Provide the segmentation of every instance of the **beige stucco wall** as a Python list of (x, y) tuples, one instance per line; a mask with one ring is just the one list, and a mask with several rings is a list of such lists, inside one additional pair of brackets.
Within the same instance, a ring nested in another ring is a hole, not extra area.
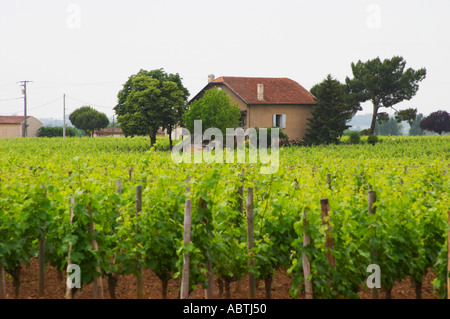
[(21, 124), (0, 124), (0, 138), (12, 138), (21, 137), (22, 132), (21, 129)]
[[(248, 105), (224, 84), (214, 84), (224, 91), (230, 96), (234, 103), (237, 103), (241, 111), (247, 110), (246, 127), (254, 127), (265, 128), (272, 127), (273, 121), (273, 114), (286, 114), (286, 128), (282, 131), (287, 134), (290, 139), (302, 139), (306, 133), (308, 123), (307, 119), (311, 117), (311, 112), (313, 108), (313, 105), (289, 104), (267, 104)], [(197, 98), (200, 98), (204, 95), (202, 94)]]
[(286, 114), (286, 128), (282, 131), (287, 134), (290, 139), (302, 139), (305, 135), (308, 123), (307, 119), (311, 117), (312, 105), (266, 105), (263, 104), (259, 105), (249, 105), (249, 114), (246, 118), (250, 117), (250, 127), (254, 127), (265, 128), (272, 127), (273, 123), (273, 114)]
[[(0, 138), (13, 138), (22, 137), (22, 124), (0, 124)], [(27, 117), (27, 123), (28, 127), (27, 134), (28, 137), (38, 137), (38, 133), (39, 129), (44, 125), (40, 121), (33, 117), (29, 117), (28, 119)]]
[(43, 126), (43, 123), (33, 117), (29, 117), (31, 118), (27, 118), (27, 126), (28, 124), (27, 135), (29, 137), (37, 137), (39, 129)]

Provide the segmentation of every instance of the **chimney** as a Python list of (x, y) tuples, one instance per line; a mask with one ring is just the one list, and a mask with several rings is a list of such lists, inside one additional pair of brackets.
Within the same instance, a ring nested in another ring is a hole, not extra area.
[(215, 78), (214, 74), (210, 74), (209, 76), (208, 74), (208, 83), (209, 83), (213, 82)]
[(257, 87), (257, 99), (260, 100), (264, 100), (264, 85), (262, 84), (258, 84)]

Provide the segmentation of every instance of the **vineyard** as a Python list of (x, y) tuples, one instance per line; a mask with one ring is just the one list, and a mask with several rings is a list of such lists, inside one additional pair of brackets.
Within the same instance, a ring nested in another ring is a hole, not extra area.
[[(146, 270), (151, 270), (161, 282), (161, 297), (167, 297), (170, 279), (187, 279), (177, 292), (182, 297), (201, 287), (208, 298), (214, 297), (210, 288), (217, 283), (228, 299), (231, 295), (230, 284), (245, 279), (264, 282), (266, 299), (271, 297), (271, 286), (275, 272), (285, 272), (292, 280), (289, 292), (292, 298), (359, 298), (358, 293), (370, 274), (366, 268), (373, 263), (379, 266), (382, 286), (388, 298), (395, 281), (412, 278), (419, 296), (424, 276), (431, 270), (435, 275), (433, 286), (438, 297), (447, 298), (449, 213), (450, 205), (450, 138), (445, 136), (383, 138), (375, 146), (368, 144), (280, 148), (280, 169), (273, 175), (260, 174), (260, 164), (219, 164), (173, 163), (170, 152), (149, 148), (149, 138), (78, 138), (2, 139), (0, 145), (0, 297), (5, 297), (5, 281), (12, 281), (16, 291), (9, 293), (18, 297), (23, 267), (33, 259), (39, 259), (39, 293), (43, 295), (47, 266), (53, 266), (65, 276), (68, 265), (79, 265), (81, 273), (81, 290), (93, 282), (95, 298), (103, 298), (102, 282), (106, 283), (112, 299), (120, 277), (132, 275), (137, 281), (136, 297), (141, 299)], [(66, 298), (74, 298), (79, 292), (76, 288), (67, 290)]]

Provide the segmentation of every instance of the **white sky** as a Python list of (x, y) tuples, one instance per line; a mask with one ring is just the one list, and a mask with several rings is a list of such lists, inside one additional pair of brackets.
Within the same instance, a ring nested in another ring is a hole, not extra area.
[[(34, 82), (28, 84), (28, 115), (62, 119), (62, 97), (65, 92), (67, 114), (88, 102), (95, 108), (112, 117), (118, 92), (129, 76), (143, 69), (149, 70), (163, 68), (169, 73), (179, 73), (192, 97), (206, 85), (208, 73), (218, 76), (244, 76), (289, 77), (309, 89), (330, 74), (342, 82), (351, 74), (351, 62), (364, 61), (378, 56), (382, 59), (398, 55), (403, 56), (407, 62), (406, 67), (427, 68), (427, 78), (421, 82), (417, 95), (410, 101), (398, 104), (395, 108), (413, 107), (425, 115), (440, 109), (450, 110), (450, 103), (447, 95), (450, 88), (450, 0), (390, 0), (334, 0), (306, 1), (294, 0), (260, 1), (246, 0), (208, 1), (102, 0), (88, 1), (44, 0), (1, 0), (0, 7), (0, 115), (23, 115), (23, 99), (1, 101), (22, 96), (18, 81), (29, 80)], [(370, 105), (365, 103), (363, 113), (371, 113)]]

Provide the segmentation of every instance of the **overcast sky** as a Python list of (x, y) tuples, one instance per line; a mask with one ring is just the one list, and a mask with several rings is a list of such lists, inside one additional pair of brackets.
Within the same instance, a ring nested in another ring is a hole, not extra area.
[[(449, 94), (450, 84), (450, 0), (385, 1), (377, 0), (328, 0), (310, 1), (290, 0), (264, 1), (260, 0), (190, 1), (120, 0), (70, 1), (2, 0), (0, 4), (0, 115), (23, 115), (23, 99), (5, 100), (22, 97), (19, 81), (28, 80), (33, 82), (28, 84), (28, 114), (36, 117), (63, 118), (62, 96), (65, 92), (67, 114), (86, 103), (112, 117), (117, 99), (117, 94), (130, 75), (137, 73), (141, 69), (149, 70), (162, 68), (169, 73), (179, 73), (192, 97), (207, 84), (207, 75), (229, 76), (289, 77), (309, 89), (330, 74), (342, 82), (351, 75), (351, 63), (379, 57), (383, 59), (400, 54), (407, 62), (406, 67), (427, 69), (427, 78), (421, 82), (417, 95), (410, 101), (398, 104), (396, 108), (414, 107), (426, 115), (439, 109), (450, 110)], [(365, 104), (362, 113), (371, 113), (370, 105)]]

